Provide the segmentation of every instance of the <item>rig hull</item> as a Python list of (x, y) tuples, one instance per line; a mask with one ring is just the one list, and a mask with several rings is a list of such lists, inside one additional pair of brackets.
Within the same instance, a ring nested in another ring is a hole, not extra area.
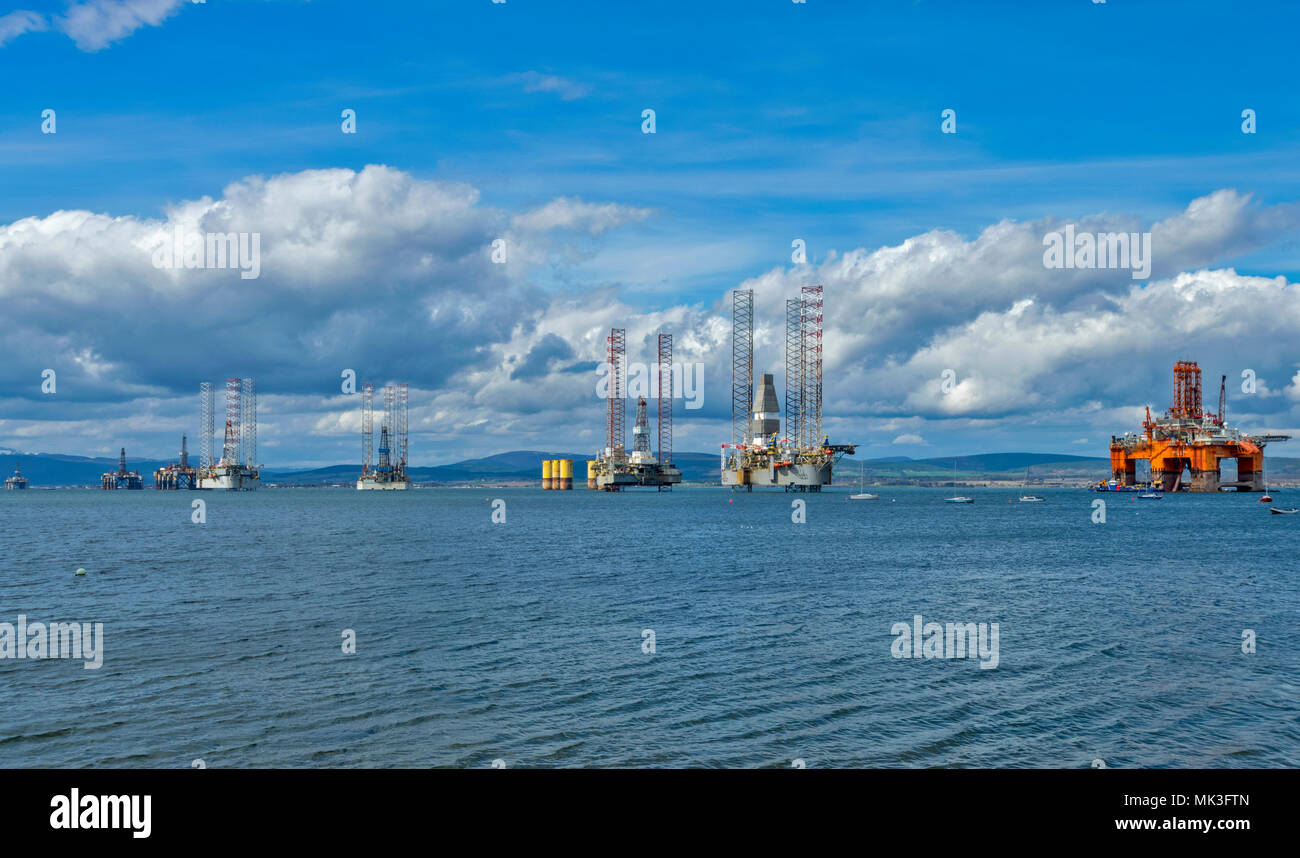
[(258, 489), (260, 483), (260, 475), (242, 468), (223, 468), (219, 468), (201, 471), (198, 481), (198, 489), (205, 490), (249, 491)]
[(618, 491), (628, 488), (646, 487), (651, 488), (669, 488), (682, 482), (681, 470), (671, 466), (665, 467), (657, 466), (598, 472), (593, 475), (589, 469), (588, 488), (606, 491)]
[(374, 479), (373, 477), (362, 477), (357, 480), (357, 490), (368, 491), (374, 490), (381, 491), (404, 491), (410, 489), (410, 481), (400, 480), (382, 481)]
[(793, 464), (781, 467), (725, 469), (721, 472), (722, 486), (751, 489), (755, 487), (764, 488), (780, 488), (799, 491), (820, 491), (822, 486), (832, 485), (832, 465), (829, 461), (821, 464)]

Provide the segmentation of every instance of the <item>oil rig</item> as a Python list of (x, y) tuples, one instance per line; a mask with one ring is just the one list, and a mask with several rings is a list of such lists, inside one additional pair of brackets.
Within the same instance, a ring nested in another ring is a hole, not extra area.
[[(1205, 413), (1202, 398), (1202, 372), (1196, 362), (1178, 361), (1173, 369), (1173, 403), (1163, 417), (1153, 419), (1147, 406), (1143, 433), (1127, 433), (1121, 437), (1113, 436), (1109, 449), (1114, 484), (1118, 487), (1134, 486), (1136, 479), (1136, 461), (1149, 461), (1152, 483), (1167, 491), (1218, 492), (1221, 488), (1252, 492), (1266, 491), (1263, 448), (1269, 443), (1289, 440), (1290, 436), (1273, 434), (1249, 435), (1229, 426), (1226, 421), (1226, 375), (1221, 380), (1217, 413)], [(1236, 459), (1236, 480), (1222, 481), (1219, 462), (1224, 459)], [(1184, 469), (1190, 470), (1190, 481), (1183, 483)]]
[(783, 487), (786, 491), (819, 492), (824, 485), (831, 485), (833, 464), (845, 454), (854, 455), (856, 445), (831, 445), (822, 428), (823, 352), (823, 286), (803, 286), (798, 298), (786, 299), (785, 396), (786, 430), (783, 437), (780, 428), (780, 406), (772, 374), (762, 374), (757, 391), (753, 383), (753, 290), (734, 290), (732, 344), (732, 442), (721, 444), (721, 485), (752, 491), (753, 487)]
[(19, 463), (15, 460), (15, 470), (14, 475), (5, 480), (5, 490), (26, 490), (28, 487), (28, 479), (22, 476)]
[(118, 470), (102, 474), (101, 483), (103, 490), (115, 490), (119, 489), (134, 490), (143, 490), (142, 477), (138, 471), (128, 472), (126, 462), (124, 446), (121, 450)]
[(357, 481), (357, 490), (409, 490), (410, 484), (407, 469), (408, 437), (408, 384), (389, 384), (384, 387), (385, 416), (381, 424), (377, 461), (373, 460), (373, 384), (367, 382), (362, 384), (362, 473)]
[(197, 488), (208, 490), (255, 490), (260, 485), (260, 466), (257, 462), (257, 395), (255, 379), (250, 378), (231, 378), (226, 380), (226, 424), (220, 457), (216, 458), (214, 446), (214, 392), (212, 383), (204, 382), (200, 385), (200, 463), (197, 474)]
[(178, 463), (171, 463), (154, 471), (155, 490), (175, 490), (186, 489), (193, 490), (198, 488), (197, 469), (190, 466), (188, 457), (187, 442), (187, 437), (183, 434)]
[(607, 396), (606, 444), (603, 451), (587, 463), (587, 487), (592, 490), (617, 491), (631, 487), (653, 487), (661, 491), (681, 482), (681, 472), (672, 462), (672, 412), (673, 390), (672, 334), (658, 333), (658, 360), (653, 381), (657, 379), (657, 387), (652, 384), (652, 396), (657, 393), (656, 413), (658, 457), (651, 451), (651, 434), (645, 397), (638, 397), (633, 433), (633, 449), (629, 455), (624, 445), (626, 418), (625, 410), (627, 370), (625, 329), (611, 329), (607, 342), (607, 365), (609, 384)]

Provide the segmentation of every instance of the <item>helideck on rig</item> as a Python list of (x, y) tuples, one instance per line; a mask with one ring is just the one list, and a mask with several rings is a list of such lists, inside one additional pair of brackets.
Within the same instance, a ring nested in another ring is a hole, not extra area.
[(788, 491), (819, 492), (822, 486), (832, 484), (833, 463), (845, 454), (853, 455), (856, 445), (831, 445), (822, 425), (823, 359), (823, 288), (819, 285), (802, 287), (799, 297), (786, 300), (785, 370), (785, 433), (780, 430), (780, 407), (773, 375), (764, 373), (756, 390), (753, 381), (753, 290), (733, 290), (732, 375), (732, 441), (721, 445), (721, 485), (751, 490), (755, 487), (781, 487)]
[(633, 434), (633, 449), (630, 456), (624, 445), (625, 403), (627, 392), (626, 329), (611, 329), (607, 342), (608, 390), (606, 396), (606, 441), (603, 451), (587, 463), (587, 485), (590, 490), (618, 491), (632, 487), (653, 487), (659, 490), (668, 489), (681, 482), (681, 472), (672, 463), (672, 403), (674, 390), (671, 334), (658, 333), (658, 362), (653, 371), (651, 396), (656, 399), (658, 457), (651, 451), (651, 434), (645, 397), (638, 397)]
[[(1226, 423), (1226, 376), (1222, 377), (1217, 413), (1207, 413), (1203, 406), (1201, 372), (1196, 362), (1180, 361), (1174, 365), (1173, 403), (1164, 416), (1153, 419), (1147, 406), (1143, 433), (1127, 433), (1121, 437), (1113, 436), (1109, 447), (1114, 485), (1133, 486), (1136, 481), (1136, 462), (1149, 460), (1152, 483), (1167, 491), (1216, 492), (1223, 488), (1234, 488), (1238, 491), (1265, 492), (1264, 456), (1263, 450), (1267, 443), (1286, 441), (1291, 436), (1272, 434), (1246, 434)], [(1225, 459), (1236, 459), (1236, 480), (1221, 480), (1220, 462)], [(1190, 472), (1188, 483), (1183, 482), (1184, 471)]]

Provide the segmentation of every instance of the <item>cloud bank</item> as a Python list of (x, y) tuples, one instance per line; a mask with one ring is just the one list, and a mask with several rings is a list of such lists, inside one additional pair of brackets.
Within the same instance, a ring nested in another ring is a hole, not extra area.
[[(836, 252), (819, 264), (775, 268), (740, 283), (719, 283), (715, 299), (649, 308), (616, 282), (587, 282), (577, 248), (638, 227), (656, 213), (614, 202), (558, 198), (524, 211), (483, 206), (476, 188), (375, 166), (241, 178), (216, 197), (179, 202), (154, 219), (62, 210), (0, 226), (0, 299), (9, 315), (0, 342), (10, 359), (0, 370), (0, 446), (79, 452), (113, 450), (121, 443), (171, 450), (181, 431), (195, 432), (197, 383), (237, 375), (257, 376), (263, 396), (262, 437), (268, 464), (355, 459), (356, 402), (339, 391), (340, 372), (351, 367), (363, 379), (412, 383), (413, 460), (426, 463), (511, 449), (596, 449), (604, 429), (594, 378), (610, 326), (627, 328), (630, 360), (654, 361), (654, 334), (673, 332), (677, 360), (704, 364), (703, 410), (678, 413), (678, 449), (713, 450), (729, 431), (729, 288), (753, 288), (756, 296), (756, 371), (774, 371), (781, 386), (784, 301), (807, 283), (823, 283), (826, 296), (826, 412), (832, 435), (894, 453), (932, 451), (960, 436), (966, 449), (1005, 448), (1016, 437), (1082, 453), (1075, 441), (1132, 429), (1144, 403), (1165, 408), (1173, 359), (1199, 359), (1207, 373), (1207, 394), (1218, 373), (1229, 375), (1231, 414), (1282, 430), (1300, 425), (1299, 300), (1296, 283), (1214, 267), (1214, 262), (1278, 242), (1300, 227), (1300, 209), (1291, 204), (1267, 206), (1227, 188), (1191, 201), (1185, 210), (1153, 224), (1111, 214), (992, 224), (972, 238), (934, 230), (892, 246)], [(1135, 283), (1124, 270), (1044, 269), (1041, 237), (1067, 222), (1092, 231), (1151, 231), (1153, 279)], [(261, 234), (261, 277), (245, 281), (233, 270), (159, 270), (151, 252), (179, 226), (186, 231)], [(541, 287), (535, 274), (556, 265), (570, 266), (565, 288)], [(1253, 396), (1235, 393), (1234, 383), (1248, 367), (1263, 381)], [(58, 370), (58, 396), (38, 391), (44, 368)]]

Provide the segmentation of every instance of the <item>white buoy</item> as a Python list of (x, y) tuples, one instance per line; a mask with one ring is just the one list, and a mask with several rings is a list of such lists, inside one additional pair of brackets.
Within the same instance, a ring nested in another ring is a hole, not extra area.
[(85, 576), (87, 571), (83, 568), (78, 568), (75, 573), (76, 576)]

